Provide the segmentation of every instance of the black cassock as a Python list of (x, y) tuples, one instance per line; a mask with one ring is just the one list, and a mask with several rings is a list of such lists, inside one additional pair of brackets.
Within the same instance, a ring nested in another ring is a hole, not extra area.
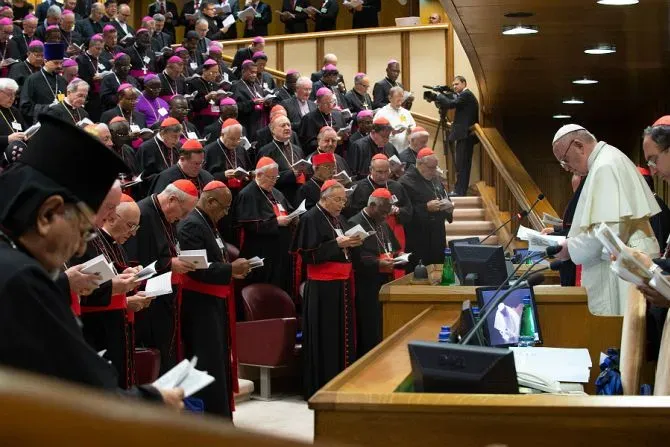
[(294, 97), (294, 94), (292, 94), (287, 90), (285, 86), (283, 86), (275, 89), (274, 94), (279, 98), (277, 99), (281, 102), (286, 101)]
[[(112, 295), (112, 281), (106, 281), (90, 295), (80, 297), (84, 339), (97, 351), (106, 350), (104, 357), (109, 360), (116, 369), (119, 380), (118, 386), (127, 390), (135, 383), (133, 358), (134, 352), (134, 331), (129, 320), (125, 303), (126, 295)], [(73, 259), (69, 265), (79, 265), (104, 253), (107, 262), (112, 262), (119, 274), (128, 267), (127, 257), (122, 247), (117, 244), (109, 234), (101, 229), (97, 229), (98, 237), (89, 243), (83, 257)]]
[(6, 241), (0, 241), (0, 361), (2, 365), (25, 370), (108, 391), (145, 397), (159, 401), (161, 396), (152, 388), (133, 388), (128, 392), (118, 389), (115, 369), (104, 359), (100, 358), (95, 350), (87, 344), (70, 306), (69, 290), (62, 290), (35, 259), (20, 249), (12, 248)]
[(235, 207), (235, 219), (242, 232), (240, 256), (247, 259), (257, 256), (264, 259), (264, 266), (253, 270), (246, 278), (249, 284), (258, 283), (269, 283), (277, 286), (290, 293), (290, 259), (289, 252), (292, 235), (292, 226), (279, 226), (277, 220), (278, 215), (272, 207), (281, 205), (286, 212), (290, 212), (292, 208), (288, 201), (280, 191), (274, 188), (271, 193), (262, 190), (255, 182), (251, 182), (239, 193)]
[(401, 152), (398, 156), (399, 159), (404, 163), (407, 169), (410, 166), (416, 166), (417, 154), (411, 148), (407, 148), (407, 149)]
[(91, 118), (94, 123), (98, 121), (102, 112), (100, 93), (102, 80), (93, 80), (94, 75), (101, 73), (107, 69), (102, 60), (94, 57), (87, 53), (81, 53), (76, 59), (78, 66), (78, 76), (89, 84), (90, 88), (85, 107)]
[(297, 206), (296, 199), (296, 194), (298, 190), (306, 181), (306, 176), (304, 173), (297, 177), (290, 166), (305, 157), (301, 148), (289, 142), (285, 145), (274, 140), (259, 149), (258, 156), (258, 160), (262, 157), (270, 157), (278, 164), (279, 172), (279, 177), (274, 187), (279, 190), (293, 206)]
[(211, 102), (205, 99), (206, 95), (213, 91), (217, 91), (217, 84), (205, 81), (202, 77), (194, 79), (187, 83), (188, 90), (192, 93), (197, 92), (197, 94), (191, 102), (191, 106), (193, 117), (193, 122), (200, 133), (202, 133), (205, 127), (211, 124), (217, 120), (219, 116), (218, 107), (220, 106), (213, 101)]
[(138, 82), (134, 77), (129, 74), (125, 80), (120, 80), (113, 71), (102, 78), (100, 89), (101, 109), (103, 112), (116, 107), (118, 103), (118, 97), (117, 90), (122, 83), (128, 83), (140, 90), (140, 86)]
[[(155, 261), (157, 273), (161, 274), (171, 270), (171, 258), (177, 256), (177, 246), (176, 231), (173, 225), (168, 222), (159, 207), (156, 197), (152, 195), (137, 202), (141, 212), (140, 225), (136, 235), (130, 238), (124, 245), (130, 262), (146, 266)], [(159, 349), (161, 356), (160, 373), (167, 372), (176, 362), (176, 340), (175, 321), (177, 316), (175, 306), (175, 290), (173, 286), (173, 293), (160, 296), (154, 299), (150, 306), (135, 314), (136, 340), (138, 346)], [(173, 284), (177, 277), (173, 274)]]
[(213, 295), (207, 286), (223, 286), (230, 285), (232, 278), (232, 266), (224, 256), (223, 241), (218, 233), (214, 224), (204, 212), (195, 208), (177, 227), (180, 247), (185, 250), (207, 249), (207, 258), (212, 264), (206, 269), (189, 272), (182, 286), (181, 315), (181, 331), (185, 357), (190, 358), (197, 356), (200, 367), (215, 378), (214, 382), (194, 396), (204, 400), (205, 412), (232, 418), (233, 380), (233, 369), (237, 366), (231, 363), (231, 324), (228, 300), (235, 299), (229, 294), (225, 300), (220, 296)]
[(324, 182), (313, 177), (301, 186), (297, 192), (296, 199), (296, 203), (299, 205), (305, 199), (305, 206), (308, 210), (315, 206), (318, 201), (320, 200), (321, 188)]
[(124, 52), (130, 57), (131, 63), (131, 75), (137, 79), (141, 79), (148, 74), (156, 72), (156, 58), (155, 53), (150, 46), (145, 49), (140, 49), (135, 44), (124, 49)]
[[(335, 159), (335, 170), (336, 168), (335, 174), (343, 171), (347, 173), (350, 177), (352, 173), (348, 164), (344, 158), (338, 154), (334, 153)], [(307, 159), (311, 162), (312, 158), (314, 155), (322, 153), (318, 148), (317, 151), (311, 154)]]
[(377, 184), (369, 177), (358, 181), (350, 198), (346, 207), (341, 213), (350, 218), (357, 214), (367, 206), (368, 199), (374, 190), (380, 188), (387, 188), (397, 200), (395, 204), (399, 209), (398, 215), (391, 215), (387, 218), (386, 222), (391, 229), (399, 243), (401, 248), (404, 248), (406, 240), (405, 227), (412, 221), (413, 211), (412, 204), (402, 185), (396, 181), (392, 180), (388, 180), (386, 184)]
[[(217, 139), (205, 147), (205, 162), (203, 167), (212, 174), (215, 179), (223, 182), (227, 185), (231, 192), (234, 204), (237, 197), (242, 188), (248, 184), (249, 178), (228, 178), (224, 175), (226, 170), (235, 169), (239, 167), (247, 171), (253, 170), (253, 165), (248, 156), (248, 153), (240, 143), (233, 151), (228, 150), (218, 137)], [(225, 240), (239, 247), (239, 239), (233, 227), (233, 216), (229, 213), (217, 225)]]
[(349, 145), (351, 145), (360, 139), (364, 138), (370, 134), (368, 133), (364, 133), (366, 134), (361, 133), (360, 130), (352, 134), (349, 139)]
[(164, 72), (157, 75), (161, 82), (161, 90), (159, 96), (167, 102), (169, 102), (172, 96), (179, 95), (183, 95), (187, 93), (186, 84), (183, 77), (179, 76), (175, 81)]
[(116, 147), (112, 148), (123, 160), (130, 169), (130, 171), (133, 176), (137, 176), (141, 171), (138, 167), (137, 163), (136, 154), (135, 150), (131, 146), (124, 144), (118, 151)]
[(253, 52), (250, 47), (245, 47), (236, 51), (231, 67), (232, 68), (237, 68), (236, 73), (238, 76), (241, 75), (241, 67), (242, 63), (246, 60), (252, 60)]
[(405, 251), (413, 254), (408, 269), (413, 269), (420, 259), (424, 265), (443, 263), (446, 243), (445, 220), (451, 221), (453, 217), (451, 213), (441, 211), (427, 212), (427, 202), (435, 199), (440, 200), (446, 198), (447, 194), (442, 184), (436, 179), (434, 183), (422, 177), (416, 168), (411, 168), (400, 178), (399, 183), (403, 186), (412, 204), (413, 214), (411, 221), (405, 227), (407, 241)]
[(196, 177), (190, 177), (186, 175), (181, 168), (178, 163), (177, 163), (156, 176), (150, 191), (151, 194), (157, 194), (163, 191), (167, 186), (175, 181), (182, 179), (186, 179), (192, 182), (196, 187), (199, 193), (201, 193), (203, 189), (210, 181), (214, 180), (214, 177), (204, 169), (201, 169)]
[(125, 118), (129, 121), (129, 125), (137, 125), (141, 129), (146, 127), (146, 116), (141, 111), (133, 110), (130, 116), (130, 120), (127, 118), (119, 106), (115, 106), (114, 108), (109, 109), (102, 113), (99, 121), (108, 125), (114, 117), (121, 117)]
[(361, 95), (353, 89), (346, 93), (345, 98), (347, 102), (349, 109), (354, 117), (359, 111), (365, 110), (372, 110), (372, 106), (373, 102), (369, 94), (365, 93), (364, 95)]
[(175, 148), (169, 149), (156, 135), (155, 137), (145, 141), (140, 146), (136, 154), (137, 167), (142, 174), (143, 186), (142, 190), (144, 195), (147, 194), (157, 175), (164, 170), (172, 166), (178, 161), (179, 157), (178, 150)]
[(74, 108), (72, 107), (64, 101), (62, 102), (51, 106), (48, 111), (47, 114), (54, 116), (66, 122), (69, 122), (75, 125), (83, 119), (90, 117), (84, 108)]
[(356, 360), (356, 340), (354, 300), (351, 285), (353, 276), (351, 259), (358, 259), (359, 252), (355, 249), (342, 250), (336, 243), (336, 230), (345, 231), (350, 227), (342, 216), (334, 217), (317, 204), (301, 217), (293, 244), (293, 252), (298, 253), (307, 270), (307, 281), (304, 289), (303, 328), (303, 353), (305, 360), (305, 371), (304, 375), (305, 397), (309, 398), (324, 385)]
[[(269, 126), (266, 126), (259, 129), (256, 134), (256, 148), (262, 148), (273, 141), (273, 136)], [(292, 131), (290, 140), (293, 145), (300, 146), (299, 138), (296, 132)], [(259, 158), (256, 155), (255, 159)], [(250, 149), (250, 153), (251, 151), (254, 149)]]
[(376, 231), (376, 234), (365, 239), (360, 249), (360, 262), (355, 271), (355, 291), (356, 297), (355, 302), (357, 326), (357, 353), (359, 358), (375, 347), (382, 340), (382, 318), (381, 305), (378, 298), (379, 291), (382, 285), (395, 279), (393, 273), (384, 273), (379, 271), (379, 260), (382, 256), (392, 258), (400, 251), (400, 245), (387, 223), (377, 224), (362, 211), (349, 219), (350, 226), (360, 225), (367, 231)]
[(8, 76), (16, 81), (19, 86), (19, 95), (21, 87), (24, 85), (26, 79), (34, 72), (39, 71), (40, 67), (35, 67), (30, 64), (26, 61), (22, 61), (11, 65)]
[[(298, 133), (302, 148), (306, 154), (310, 154), (316, 151), (318, 146), (317, 141), (317, 137), (319, 132), (322, 127), (327, 126), (333, 127), (337, 131), (346, 126), (341, 111), (333, 110), (330, 115), (323, 114), (320, 110), (316, 109), (302, 117), (300, 128)], [(338, 145), (338, 152), (342, 153), (342, 146)]]
[(376, 110), (383, 107), (389, 103), (388, 97), (391, 88), (396, 86), (403, 87), (401, 83), (396, 81), (397, 82), (390, 81), (386, 76), (385, 78), (375, 83), (373, 89), (373, 104), (372, 109)]
[(238, 107), (238, 120), (246, 130), (249, 138), (255, 138), (257, 131), (263, 126), (264, 104), (255, 104), (253, 101), (254, 98), (262, 98), (265, 96), (262, 91), (262, 87), (256, 82), (250, 84), (245, 81), (241, 80), (233, 83), (232, 90), (233, 95)]
[(25, 119), (32, 124), (40, 113), (45, 113), (58, 97), (58, 95), (64, 95), (66, 90), (67, 84), (64, 77), (48, 73), (43, 69), (30, 75), (25, 81), (21, 90), (20, 103), (20, 109)]
[(107, 69), (111, 69), (114, 56), (118, 53), (122, 52), (122, 48), (117, 45), (113, 47), (109, 47), (105, 44), (100, 55), (100, 59)]
[[(8, 136), (13, 133), (18, 132), (25, 131), (27, 127), (22, 115), (21, 114), (18, 109), (13, 106), (9, 108), (0, 107), (0, 150), (4, 151), (8, 144)], [(14, 128), (12, 123), (17, 122), (22, 128), (19, 130)]]
[(347, 161), (352, 170), (354, 180), (359, 180), (364, 178), (370, 173), (370, 164), (373, 156), (379, 153), (383, 153), (389, 158), (395, 155), (399, 155), (393, 144), (387, 143), (383, 148), (379, 148), (369, 135), (360, 139), (350, 145), (347, 154)]
[(381, 0), (367, 0), (362, 6), (362, 11), (353, 11), (352, 26), (353, 29), (370, 28), (379, 26), (378, 15), (381, 10)]

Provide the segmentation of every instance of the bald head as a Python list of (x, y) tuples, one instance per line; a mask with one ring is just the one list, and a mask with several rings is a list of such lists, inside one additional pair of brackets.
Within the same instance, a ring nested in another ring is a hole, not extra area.
[(105, 222), (102, 228), (119, 244), (123, 244), (131, 237), (135, 234), (139, 226), (140, 216), (140, 209), (136, 202), (121, 202), (110, 216)]
[(217, 223), (228, 214), (232, 200), (232, 193), (224, 184), (223, 186), (207, 191), (203, 191), (198, 201), (197, 205), (198, 209), (202, 210), (210, 219), (212, 222)]

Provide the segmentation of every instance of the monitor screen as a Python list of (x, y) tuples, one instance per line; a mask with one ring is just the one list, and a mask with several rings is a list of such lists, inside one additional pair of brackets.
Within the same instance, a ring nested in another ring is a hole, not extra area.
[[(485, 333), (489, 346), (516, 346), (519, 342), (519, 336), (521, 325), (523, 306), (523, 298), (529, 295), (531, 300), (532, 316), (535, 328), (534, 339), (535, 344), (541, 344), (542, 340), (535, 300), (532, 288), (521, 288), (514, 291), (504, 299), (490, 315), (484, 325)], [(491, 300), (497, 295), (495, 287), (477, 288), (477, 295), (479, 304), (481, 309), (488, 305)], [(504, 294), (509, 287), (504, 287), (497, 294)]]
[(474, 285), (487, 286), (497, 286), (506, 282), (508, 274), (503, 248), (501, 246), (487, 245), (466, 245), (456, 244), (454, 247), (454, 259), (458, 266), (457, 272), (461, 285), (468, 285), (468, 275), (471, 275), (474, 281)]

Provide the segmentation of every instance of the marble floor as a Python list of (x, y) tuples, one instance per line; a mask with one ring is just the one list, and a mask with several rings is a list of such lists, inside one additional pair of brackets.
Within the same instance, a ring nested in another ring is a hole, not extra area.
[(234, 423), (236, 427), (243, 429), (304, 442), (313, 443), (314, 417), (312, 410), (308, 409), (306, 402), (300, 396), (287, 396), (273, 401), (250, 400), (236, 404), (236, 410), (234, 414)]

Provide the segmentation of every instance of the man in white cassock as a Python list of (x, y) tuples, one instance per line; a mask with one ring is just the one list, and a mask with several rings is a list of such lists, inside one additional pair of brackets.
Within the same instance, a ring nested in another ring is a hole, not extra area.
[(570, 259), (576, 264), (582, 264), (582, 284), (587, 290), (589, 310), (595, 315), (623, 315), (631, 284), (619, 279), (611, 269), (609, 256), (595, 235), (595, 229), (603, 222), (627, 245), (655, 257), (659, 255), (659, 246), (649, 222), (650, 217), (661, 212), (653, 194), (633, 163), (624, 153), (603, 141), (598, 142), (593, 135), (580, 125), (571, 124), (560, 127), (553, 139), (553, 153), (563, 168), (574, 174), (587, 177), (575, 211), (571, 229), (556, 258)]

